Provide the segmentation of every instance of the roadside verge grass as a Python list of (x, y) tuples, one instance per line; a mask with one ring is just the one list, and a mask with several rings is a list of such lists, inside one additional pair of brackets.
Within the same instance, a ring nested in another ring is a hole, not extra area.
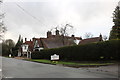
[(79, 62), (72, 62), (58, 61), (53, 61), (42, 59), (28, 59), (26, 60), (36, 62), (40, 63), (51, 64), (58, 65), (56, 64), (64, 65), (68, 66), (66, 65), (70, 66), (68, 65), (75, 66), (105, 66), (110, 65), (115, 63), (108, 63), (104, 62), (106, 63), (102, 63), (98, 62), (100, 63), (96, 62), (83, 62), (85, 63), (81, 62), (77, 63)]

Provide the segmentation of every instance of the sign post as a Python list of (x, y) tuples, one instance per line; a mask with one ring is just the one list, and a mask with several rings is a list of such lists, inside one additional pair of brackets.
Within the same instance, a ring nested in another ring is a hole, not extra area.
[(57, 62), (59, 59), (59, 55), (53, 54), (55, 55), (51, 55), (51, 60), (53, 63), (57, 63)]

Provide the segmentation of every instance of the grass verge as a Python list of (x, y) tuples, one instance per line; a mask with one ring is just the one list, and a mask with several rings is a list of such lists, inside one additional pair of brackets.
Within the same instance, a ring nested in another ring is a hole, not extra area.
[(91, 62), (87, 62), (81, 63), (83, 62), (79, 63), (81, 62), (77, 63), (79, 62), (72, 62), (58, 61), (53, 61), (42, 59), (28, 59), (26, 60), (31, 61), (41, 63), (49, 64), (53, 64), (57, 65), (58, 64), (64, 65), (68, 66), (66, 65), (71, 66), (105, 66), (110, 65), (115, 63), (105, 63)]

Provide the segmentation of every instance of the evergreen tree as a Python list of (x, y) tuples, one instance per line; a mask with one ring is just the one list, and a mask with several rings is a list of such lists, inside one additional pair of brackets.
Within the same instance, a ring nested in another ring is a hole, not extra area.
[(115, 9), (114, 13), (113, 14), (113, 18), (114, 26), (112, 28), (112, 30), (111, 30), (109, 39), (111, 40), (112, 39), (120, 39), (120, 7), (118, 5)]
[(23, 38), (22, 40), (21, 36), (20, 34), (17, 42), (14, 48), (13, 49), (13, 56), (17, 56), (18, 52), (18, 51), (21, 47), (21, 46), (23, 43)]
[(22, 40), (21, 35), (19, 35), (19, 38), (17, 43), (16, 44), (15, 48), (18, 50), (21, 46), (23, 42), (23, 38)]

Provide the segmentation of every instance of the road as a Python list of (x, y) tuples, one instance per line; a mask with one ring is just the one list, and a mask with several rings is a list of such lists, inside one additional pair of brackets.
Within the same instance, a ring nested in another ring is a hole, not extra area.
[(101, 72), (103, 71), (97, 71), (94, 69), (77, 68), (64, 67), (62, 66), (54, 65), (44, 64), (38, 63), (27, 61), (21, 60), (10, 58), (2, 58), (3, 63), (2, 66), (3, 64), (2, 69), (3, 69), (2, 72), (4, 78), (117, 78), (117, 74), (115, 73), (103, 72), (105, 71)]

